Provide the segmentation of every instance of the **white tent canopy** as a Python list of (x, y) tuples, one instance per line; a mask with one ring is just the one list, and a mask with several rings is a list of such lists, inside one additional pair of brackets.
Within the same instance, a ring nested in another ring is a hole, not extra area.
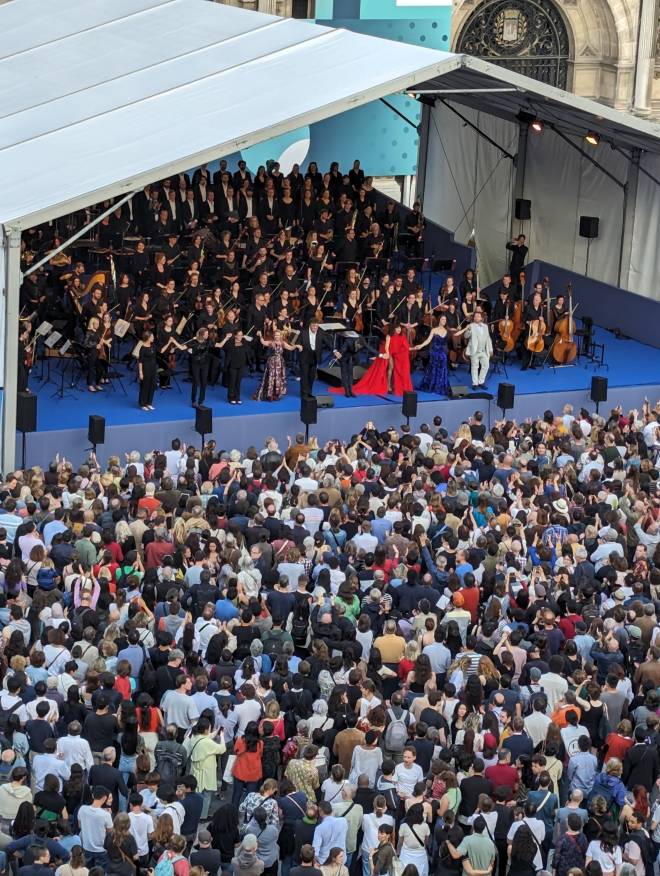
[(0, 221), (22, 228), (85, 206), (109, 196), (137, 189), (157, 178), (191, 167), (361, 104), (436, 75), (449, 55), (295, 20), (263, 15), (197, 0), (58, 0), (56, 12), (41, 0), (16, 0), (0, 8), (0, 28), (6, 53), (0, 60), (0, 191)]
[(455, 99), (480, 101), (505, 117), (515, 114), (515, 101), (533, 98), (555, 108), (557, 117), (575, 125), (623, 131), (627, 143), (651, 150), (658, 140), (659, 128), (473, 59), (294, 20), (258, 14), (200, 0), (59, 0), (55, 6), (41, 0), (17, 0), (0, 6), (0, 92), (0, 220), (3, 230), (0, 267), (6, 306), (0, 310), (0, 364), (3, 368), (2, 467), (5, 472), (15, 464), (16, 372), (21, 230), (105, 199), (137, 191), (146, 184), (397, 91), (415, 87), (450, 91)]

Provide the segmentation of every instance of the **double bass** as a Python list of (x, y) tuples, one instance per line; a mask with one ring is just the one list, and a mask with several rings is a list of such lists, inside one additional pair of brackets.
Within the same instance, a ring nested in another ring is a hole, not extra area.
[(556, 321), (554, 328), (555, 336), (553, 342), (551, 351), (554, 360), (559, 364), (568, 364), (576, 358), (577, 354), (577, 345), (574, 340), (575, 324), (573, 317), (574, 309), (572, 303), (572, 284), (568, 282), (567, 289), (569, 306), (566, 315)]

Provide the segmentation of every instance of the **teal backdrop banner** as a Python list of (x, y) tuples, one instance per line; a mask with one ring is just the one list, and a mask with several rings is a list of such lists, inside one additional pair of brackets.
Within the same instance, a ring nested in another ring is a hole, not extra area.
[[(332, 161), (338, 161), (342, 169), (349, 170), (354, 158), (359, 158), (366, 173), (379, 176), (408, 175), (416, 173), (418, 144), (419, 104), (402, 93), (386, 98), (406, 119), (401, 118), (381, 101), (376, 101), (246, 149), (242, 154), (252, 172), (270, 159), (279, 161), (284, 172), (289, 172), (293, 163), (299, 163), (304, 170), (310, 161), (316, 161), (322, 171), (326, 171)], [(348, 29), (394, 41), (405, 42), (448, 51), (451, 19), (451, 3), (430, 0), (316, 0), (316, 20), (317, 24)], [(227, 156), (232, 168), (239, 156)], [(382, 63), (387, 67), (387, 52), (385, 48)]]

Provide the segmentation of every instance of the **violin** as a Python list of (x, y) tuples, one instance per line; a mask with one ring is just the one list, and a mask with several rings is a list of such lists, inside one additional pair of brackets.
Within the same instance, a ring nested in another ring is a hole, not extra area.
[(577, 354), (577, 346), (573, 337), (575, 330), (575, 323), (573, 317), (574, 309), (572, 305), (572, 284), (568, 282), (567, 289), (569, 302), (568, 311), (565, 316), (557, 320), (554, 328), (555, 336), (552, 345), (551, 352), (554, 360), (559, 364), (568, 364), (576, 358)]

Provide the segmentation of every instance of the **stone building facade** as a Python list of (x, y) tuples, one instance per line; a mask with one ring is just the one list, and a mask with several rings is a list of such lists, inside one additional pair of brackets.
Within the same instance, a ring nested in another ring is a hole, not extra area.
[(643, 116), (660, 117), (660, 49), (658, 45), (658, 0), (454, 0), (452, 19), (452, 48), (456, 51), (465, 51), (550, 83), (603, 102), (621, 110), (631, 111)]

